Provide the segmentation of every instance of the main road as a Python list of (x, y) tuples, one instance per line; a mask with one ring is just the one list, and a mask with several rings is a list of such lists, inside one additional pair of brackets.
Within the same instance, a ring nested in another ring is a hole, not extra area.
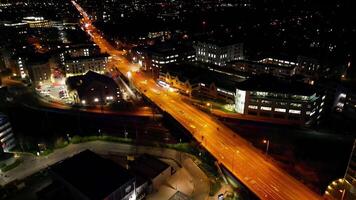
[(184, 102), (181, 95), (158, 86), (152, 78), (138, 71), (133, 71), (133, 66), (122, 56), (122, 52), (115, 50), (103, 37), (92, 24), (88, 16), (78, 4), (73, 3), (84, 17), (82, 21), (84, 30), (91, 36), (93, 41), (104, 51), (112, 55), (113, 58), (111, 62), (114, 62), (122, 74), (126, 75), (129, 80), (134, 85), (148, 98), (163, 110), (168, 113), (187, 129), (194, 137), (199, 142), (222, 164), (253, 192), (261, 199), (274, 200), (308, 200), (321, 199), (321, 197), (277, 166), (275, 163), (271, 162), (260, 152), (244, 139), (217, 120), (209, 115), (199, 110), (192, 105)]

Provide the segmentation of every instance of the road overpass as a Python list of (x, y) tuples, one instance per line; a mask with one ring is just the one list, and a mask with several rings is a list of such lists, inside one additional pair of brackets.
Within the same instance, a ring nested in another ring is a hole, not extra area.
[[(120, 60), (111, 59), (115, 62), (118, 69), (123, 74), (149, 99), (163, 110), (168, 113), (191, 133), (195, 139), (199, 142), (223, 165), (239, 179), (244, 184), (261, 199), (272, 200), (308, 200), (321, 199), (321, 197), (273, 163), (267, 160), (265, 156), (248, 142), (219, 121), (190, 104), (184, 102), (181, 95), (158, 86), (152, 78), (143, 73), (133, 71), (134, 66), (131, 64), (105, 40), (87, 18), (86, 24), (84, 28), (89, 34), (94, 42), (102, 49)], [(78, 4), (75, 5), (80, 12), (82, 10)]]

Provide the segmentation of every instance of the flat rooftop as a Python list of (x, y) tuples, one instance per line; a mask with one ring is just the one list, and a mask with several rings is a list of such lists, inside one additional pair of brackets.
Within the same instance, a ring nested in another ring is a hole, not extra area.
[(233, 74), (228, 72), (223, 69), (220, 70), (220, 73), (215, 70), (217, 69), (209, 65), (204, 63), (194, 62), (196, 63), (190, 63), (174, 64), (168, 65), (162, 68), (162, 72), (166, 73), (167, 72), (172, 76), (177, 76), (180, 81), (184, 82), (189, 80), (190, 84), (202, 83), (206, 84), (210, 84), (214, 83), (217, 87), (231, 91), (234, 91), (236, 83), (242, 80), (244, 78), (235, 76)]
[(51, 172), (60, 177), (90, 199), (97, 200), (101, 200), (105, 198), (120, 187), (136, 177), (130, 174), (127, 170), (118, 165), (114, 162), (110, 160), (103, 158), (89, 150), (86, 150), (82, 152), (64, 160), (50, 167)]
[(262, 75), (258, 76), (252, 77), (248, 79), (237, 84), (237, 88), (241, 90), (249, 91), (270, 92), (285, 94), (299, 95), (310, 96), (316, 93), (316, 89), (312, 86), (301, 82), (292, 81), (288, 80), (283, 80), (270, 75)]
[(186, 44), (179, 44), (171, 42), (166, 42), (164, 43), (160, 43), (150, 46), (143, 46), (135, 47), (134, 49), (137, 51), (142, 52), (144, 51), (154, 55), (168, 55), (176, 53), (189, 52), (193, 52), (195, 51), (194, 48)]
[(160, 174), (170, 166), (164, 162), (152, 156), (147, 154), (143, 154), (136, 159), (132, 162), (131, 161), (130, 166), (131, 170), (143, 177), (147, 179), (151, 180), (158, 176)]

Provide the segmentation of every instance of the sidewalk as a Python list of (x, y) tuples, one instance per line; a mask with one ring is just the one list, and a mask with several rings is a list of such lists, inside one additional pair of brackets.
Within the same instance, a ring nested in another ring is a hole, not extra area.
[[(89, 149), (99, 154), (141, 154), (146, 153), (155, 156), (163, 158), (168, 158), (174, 160), (182, 165), (182, 161), (186, 160), (186, 159), (191, 157), (191, 155), (179, 152), (173, 149), (161, 148), (156, 147), (138, 146), (127, 144), (99, 141), (94, 141), (90, 142), (76, 144), (71, 144), (64, 148), (55, 150), (55, 151), (47, 156), (37, 156), (30, 154), (26, 153), (21, 155), (22, 163), (15, 168), (7, 172), (1, 173), (0, 180), (0, 185), (5, 185), (11, 182), (16, 180), (20, 180), (25, 178), (60, 161), (72, 156), (86, 149)], [(190, 166), (189, 169), (194, 168)]]
[(156, 192), (147, 196), (147, 200), (154, 200), (158, 199), (167, 200), (170, 198), (178, 191), (195, 200), (205, 200), (209, 199), (209, 195), (210, 185), (208, 177), (202, 171), (191, 158), (186, 158), (182, 163), (182, 168), (178, 169), (177, 172), (168, 179), (166, 184), (160, 187), (159, 191)]

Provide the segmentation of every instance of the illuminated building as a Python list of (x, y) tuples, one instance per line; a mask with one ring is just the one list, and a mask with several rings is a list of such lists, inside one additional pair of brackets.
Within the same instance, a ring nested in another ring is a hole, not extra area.
[(135, 48), (134, 53), (135, 51), (135, 56), (142, 65), (143, 69), (146, 70), (156, 69), (157, 70), (161, 69), (163, 66), (174, 63), (180, 63), (188, 61), (193, 61), (195, 58), (194, 49), (190, 47), (183, 45), (168, 43), (162, 43), (152, 46), (147, 46)]
[(320, 118), (320, 115), (323, 110), (325, 96), (322, 96), (316, 92), (314, 88), (309, 85), (303, 83), (287, 81), (270, 76), (257, 76), (237, 84), (237, 86), (235, 97), (235, 112), (242, 114), (266, 118), (272, 118), (291, 121), (301, 125), (308, 125), (313, 123)]
[(220, 66), (225, 66), (227, 62), (235, 60), (240, 60), (244, 58), (243, 48), (243, 44), (241, 43), (229, 44), (231, 43), (226, 43), (215, 41), (203, 42), (199, 41), (197, 42), (196, 42), (194, 46), (196, 53), (196, 60), (199, 61), (203, 62)]
[(95, 45), (87, 44), (83, 44), (85, 45), (81, 45), (67, 46), (68, 48), (65, 49), (65, 51), (59, 54), (59, 59), (64, 67), (65, 63), (66, 59), (82, 57), (88, 57), (98, 55), (100, 54), (100, 49)]
[(302, 75), (306, 77), (317, 78), (317, 73), (320, 69), (320, 65), (318, 60), (302, 56), (298, 56), (295, 58), (290, 58), (268, 57), (260, 60), (257, 62), (262, 63), (276, 65), (282, 67), (293, 69), (294, 69), (294, 74), (297, 74)]
[(15, 74), (21, 75), (19, 76), (23, 79), (27, 77), (28, 75), (28, 73), (25, 67), (25, 60), (20, 57), (18, 57), (16, 61), (17, 61), (16, 63), (18, 67), (18, 70), (15, 71), (19, 72)]
[(337, 112), (341, 112), (347, 115), (348, 117), (355, 118), (356, 108), (356, 89), (354, 85), (354, 82), (342, 82), (336, 89), (335, 99), (333, 107)]
[(113, 79), (104, 75), (99, 74), (92, 71), (88, 71), (85, 75), (74, 76), (67, 78), (66, 82), (68, 89), (69, 96), (77, 103), (84, 105), (91, 105), (111, 103), (116, 101), (120, 98), (120, 94), (119, 89), (117, 85)]
[(48, 58), (37, 57), (36, 59), (28, 62), (28, 68), (29, 76), (32, 82), (36, 84), (38, 84), (44, 81), (49, 81), (51, 76), (51, 70), (49, 60)]
[(7, 117), (7, 116), (4, 115), (0, 113), (0, 152), (8, 152), (12, 150), (15, 146), (15, 139), (14, 135), (12, 131), (11, 125)]
[(278, 77), (290, 77), (294, 75), (295, 75), (295, 66), (290, 66), (271, 64), (263, 63), (254, 61), (242, 60), (238, 60), (236, 61), (232, 61), (228, 63), (227, 62), (227, 66), (241, 73), (245, 73), (249, 75), (254, 75), (269, 74)]
[(48, 28), (53, 26), (52, 22), (48, 21), (50, 20), (46, 20), (42, 17), (38, 17), (31, 16), (23, 18), (22, 22), (23, 22), (29, 25), (30, 28)]
[(214, 71), (210, 68), (205, 65), (200, 64), (196, 63), (184, 63), (182, 64), (177, 64), (169, 65), (161, 69), (158, 81), (164, 82), (162, 84), (167, 84), (171, 87), (178, 90), (182, 94), (199, 98), (203, 98), (216, 99), (222, 100), (228, 103), (234, 103), (234, 98), (235, 84), (244, 79), (241, 77), (237, 77), (232, 74), (225, 73)]
[(90, 70), (99, 73), (103, 74), (106, 69), (109, 57), (109, 55), (105, 54), (99, 54), (101, 55), (90, 56), (86, 56), (74, 57), (66, 58), (64, 63), (65, 67), (66, 77), (74, 76), (78, 75), (82, 75), (86, 73)]

